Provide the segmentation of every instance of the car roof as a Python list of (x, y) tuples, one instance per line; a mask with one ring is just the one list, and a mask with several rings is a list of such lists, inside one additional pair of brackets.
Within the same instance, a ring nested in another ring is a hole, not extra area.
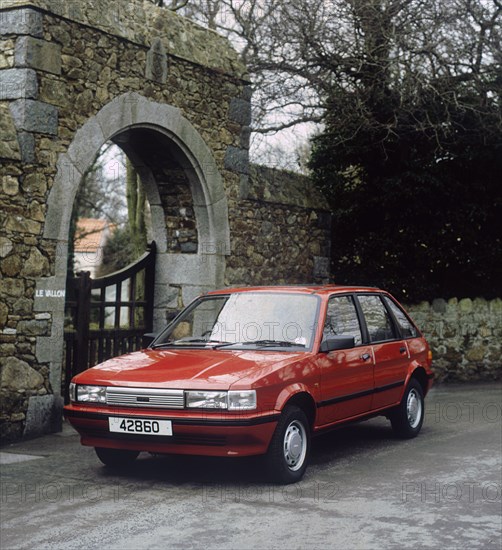
[(323, 295), (328, 294), (348, 292), (381, 292), (381, 289), (374, 287), (350, 286), (330, 284), (328, 285), (279, 285), (239, 287), (232, 287), (208, 292), (206, 295), (214, 295), (253, 292), (273, 293), (298, 293)]

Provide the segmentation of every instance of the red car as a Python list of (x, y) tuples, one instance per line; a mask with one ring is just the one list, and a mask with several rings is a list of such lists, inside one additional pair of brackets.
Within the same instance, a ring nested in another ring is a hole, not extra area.
[(272, 481), (291, 483), (301, 479), (307, 466), (311, 436), (351, 421), (378, 415), (389, 417), (396, 435), (405, 438), (415, 437), (420, 431), (424, 417), (424, 397), (432, 385), (431, 354), (427, 342), (400, 305), (387, 293), (375, 288), (333, 286), (235, 288), (211, 292), (198, 298), (175, 318), (147, 349), (109, 360), (74, 377), (70, 386), (71, 403), (65, 407), (65, 416), (80, 434), (82, 444), (94, 447), (99, 458), (105, 465), (116, 466), (135, 459), (140, 452), (218, 456), (262, 455)]

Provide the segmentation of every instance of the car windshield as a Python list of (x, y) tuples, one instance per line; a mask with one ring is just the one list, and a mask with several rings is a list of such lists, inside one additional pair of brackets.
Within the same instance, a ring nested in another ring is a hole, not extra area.
[(212, 347), (220, 349), (260, 349), (309, 350), (312, 346), (317, 318), (318, 298), (312, 295), (293, 293), (240, 292), (228, 295), (208, 296), (199, 299), (184, 311), (153, 344), (154, 348), (174, 346), (193, 347)]

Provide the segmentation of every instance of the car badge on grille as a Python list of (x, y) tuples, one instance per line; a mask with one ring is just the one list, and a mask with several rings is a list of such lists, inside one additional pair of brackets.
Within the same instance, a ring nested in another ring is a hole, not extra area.
[(144, 403), (150, 402), (150, 398), (146, 396), (137, 396), (136, 399), (137, 402), (146, 402)]

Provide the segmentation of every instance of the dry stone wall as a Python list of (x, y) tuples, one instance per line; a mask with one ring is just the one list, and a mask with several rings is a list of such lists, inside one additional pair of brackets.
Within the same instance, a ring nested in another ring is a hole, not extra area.
[(469, 298), (461, 299), (453, 298), (448, 300), (436, 299), (431, 303), (425, 302), (406, 308), (429, 341), (433, 352), (433, 365), (437, 381), (482, 381), (498, 380), (502, 378), (502, 299), (487, 300), (479, 298), (473, 300)]

